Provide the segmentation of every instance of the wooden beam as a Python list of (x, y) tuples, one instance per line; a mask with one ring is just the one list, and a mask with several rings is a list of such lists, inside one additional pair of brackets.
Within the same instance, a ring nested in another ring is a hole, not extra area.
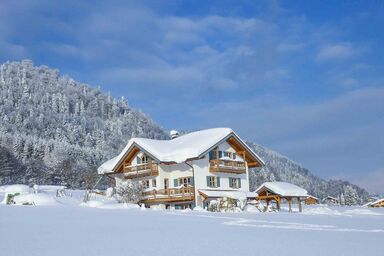
[(289, 207), (289, 212), (292, 212), (291, 202), (291, 198), (287, 198)]
[(302, 209), (301, 200), (299, 196), (297, 199), (298, 200), (299, 212), (302, 212)]

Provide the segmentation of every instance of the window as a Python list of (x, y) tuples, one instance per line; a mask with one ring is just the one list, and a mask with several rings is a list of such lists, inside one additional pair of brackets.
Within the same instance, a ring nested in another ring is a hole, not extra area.
[(191, 177), (182, 177), (184, 178), (179, 178), (178, 184), (179, 186), (184, 185), (184, 187), (187, 187), (191, 182)]
[(147, 163), (149, 162), (149, 157), (145, 155), (144, 154), (141, 158), (141, 163), (144, 163), (142, 164)]
[(229, 186), (232, 188), (241, 188), (241, 179), (239, 178), (229, 177)]
[(187, 187), (195, 185), (194, 184), (194, 182), (193, 177), (180, 177), (182, 178), (178, 178), (174, 179), (174, 187), (176, 187), (183, 186), (187, 188)]
[(148, 189), (150, 186), (149, 180), (145, 180), (143, 181), (144, 189)]
[(220, 177), (211, 176), (207, 176), (207, 186), (210, 187), (220, 187)]
[(233, 153), (229, 152), (224, 151), (223, 154), (224, 157), (232, 158), (232, 154)]
[(152, 179), (152, 187), (157, 187), (156, 179)]
[(170, 179), (166, 178), (164, 180), (164, 189), (168, 189), (169, 187), (169, 180)]
[(209, 152), (209, 160), (213, 160), (216, 159), (216, 152), (217, 151), (213, 150)]

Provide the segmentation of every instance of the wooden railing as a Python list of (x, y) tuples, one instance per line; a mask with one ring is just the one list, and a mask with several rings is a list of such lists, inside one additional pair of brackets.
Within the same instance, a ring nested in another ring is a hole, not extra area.
[(230, 173), (241, 174), (246, 173), (246, 164), (245, 162), (229, 160), (218, 159), (220, 160), (215, 159), (210, 161), (210, 172), (215, 172)]
[(152, 200), (154, 199), (168, 201), (176, 201), (189, 200), (193, 200), (194, 196), (194, 188), (193, 186), (189, 186), (187, 187), (173, 188), (153, 190), (148, 191), (144, 191), (143, 194), (145, 200)]
[(135, 178), (149, 176), (156, 176), (159, 174), (158, 169), (158, 164), (156, 163), (150, 162), (152, 163), (147, 163), (136, 165), (124, 165), (124, 174), (126, 178)]

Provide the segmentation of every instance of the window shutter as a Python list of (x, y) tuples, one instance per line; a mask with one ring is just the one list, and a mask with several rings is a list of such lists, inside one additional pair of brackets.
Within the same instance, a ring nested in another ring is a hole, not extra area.
[(191, 177), (190, 180), (190, 185), (193, 186), (194, 186), (194, 177)]
[(210, 176), (206, 176), (207, 186), (208, 187), (210, 187)]
[(178, 178), (174, 179), (174, 187), (178, 187), (178, 179), (176, 179)]
[(236, 153), (233, 153), (233, 158), (235, 161), (236, 157)]
[(223, 158), (222, 157), (223, 152), (221, 151), (219, 151), (219, 158)]
[(209, 154), (209, 160), (211, 160), (215, 159), (215, 152), (214, 151), (210, 151)]
[(238, 188), (241, 188), (241, 178), (238, 178)]
[(233, 188), (231, 187), (233, 187), (232, 178), (233, 177), (229, 177), (229, 187)]
[(220, 177), (217, 177), (217, 187), (220, 187)]
[(137, 157), (137, 164), (141, 164), (141, 158), (137, 156), (136, 159)]

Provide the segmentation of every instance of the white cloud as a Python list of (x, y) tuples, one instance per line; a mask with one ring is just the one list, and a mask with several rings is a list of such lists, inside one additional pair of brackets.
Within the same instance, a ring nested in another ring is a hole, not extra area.
[(320, 61), (338, 60), (347, 59), (355, 55), (357, 50), (353, 48), (351, 43), (347, 42), (348, 43), (342, 43), (338, 44), (328, 45), (322, 48), (317, 55), (317, 60)]

